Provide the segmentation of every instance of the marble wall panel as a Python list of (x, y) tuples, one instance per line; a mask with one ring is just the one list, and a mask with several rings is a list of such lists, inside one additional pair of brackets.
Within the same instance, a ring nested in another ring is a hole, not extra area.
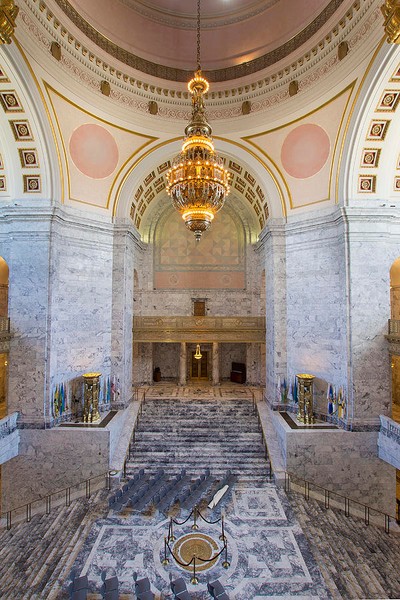
[(287, 232), (287, 260), (286, 264), (287, 282), (287, 347), (288, 379), (292, 381), (296, 373), (310, 373), (316, 376), (314, 388), (314, 400), (317, 412), (327, 412), (326, 403), (326, 393), (328, 383), (346, 388), (347, 379), (345, 265), (345, 257), (342, 226), (333, 220), (333, 215), (327, 215), (326, 220), (291, 223)]
[(388, 343), (385, 337), (387, 330), (387, 320), (390, 316), (390, 269), (394, 261), (399, 256), (400, 224), (388, 214), (380, 218), (370, 210), (348, 209), (349, 247), (349, 295), (351, 336), (350, 340), (351, 356), (352, 392), (354, 396), (354, 412), (352, 417), (354, 425), (364, 424), (379, 425), (379, 414), (391, 415), (391, 363), (388, 351)]
[(113, 254), (112, 237), (109, 227), (97, 222), (83, 223), (76, 222), (70, 215), (63, 215), (64, 219), (55, 221), (53, 227), (50, 272), (50, 321), (51, 334), (49, 342), (52, 387), (62, 381), (69, 381), (87, 372), (99, 372), (106, 376), (111, 372), (112, 307), (113, 283)]
[(266, 226), (264, 237), (261, 240), (259, 250), (261, 263), (266, 276), (261, 276), (265, 283), (265, 290), (262, 295), (265, 295), (266, 337), (265, 369), (266, 375), (266, 395), (272, 401), (275, 397), (278, 377), (283, 378), (287, 374), (286, 350), (286, 257), (284, 223), (277, 221)]
[(6, 463), (2, 467), (2, 511), (37, 499), (64, 488), (78, 483), (106, 472), (109, 464), (109, 431), (97, 429), (54, 428), (45, 430), (26, 429), (21, 431), (19, 455)]
[(120, 381), (121, 392), (120, 396), (126, 404), (132, 397), (132, 325), (134, 313), (134, 294), (136, 242), (137, 241), (132, 232), (123, 227), (118, 227), (114, 233), (112, 281), (112, 372)]
[(153, 343), (153, 360), (154, 368), (160, 367), (162, 380), (169, 379), (178, 380), (179, 374), (180, 350), (180, 344), (176, 343)]
[(220, 380), (229, 380), (232, 367), (232, 362), (237, 362), (246, 364), (246, 344), (236, 344), (220, 343)]
[(309, 481), (335, 491), (379, 510), (395, 514), (396, 482), (395, 469), (378, 458), (377, 453), (378, 432), (351, 432), (340, 430), (290, 430), (278, 414), (274, 414), (274, 427), (277, 432), (286, 470)]
[(48, 318), (50, 242), (50, 215), (42, 215), (37, 218), (25, 213), (21, 222), (21, 215), (17, 211), (1, 224), (1, 254), (9, 265), (9, 313), (12, 337), (10, 343), (8, 395), (8, 412), (19, 411), (21, 423), (35, 427), (42, 427), (44, 422), (45, 389), (49, 372), (48, 353)]
[(133, 355), (132, 374), (133, 384), (137, 386), (145, 384), (152, 384), (153, 380), (153, 349), (151, 343), (137, 343), (133, 342)]

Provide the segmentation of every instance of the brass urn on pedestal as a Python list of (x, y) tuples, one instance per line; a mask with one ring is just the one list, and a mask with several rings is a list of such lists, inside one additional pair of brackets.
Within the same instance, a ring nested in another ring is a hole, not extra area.
[(91, 422), (91, 423), (100, 419), (100, 414), (98, 408), (100, 388), (100, 379), (101, 373), (87, 373), (83, 375), (84, 381), (84, 399), (83, 422)]
[(313, 381), (316, 377), (314, 375), (306, 374), (297, 374), (296, 376), (298, 384), (298, 409), (297, 420), (305, 424), (313, 424), (315, 421), (313, 413)]

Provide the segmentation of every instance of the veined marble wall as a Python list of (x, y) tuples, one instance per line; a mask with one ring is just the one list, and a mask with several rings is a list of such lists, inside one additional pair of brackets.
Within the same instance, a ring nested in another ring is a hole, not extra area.
[(46, 421), (50, 425), (55, 415), (53, 408), (53, 397), (56, 385), (71, 382), (86, 372), (100, 372), (106, 377), (110, 375), (119, 379), (120, 398), (126, 403), (130, 400), (132, 392), (132, 341), (133, 293), (136, 247), (141, 245), (130, 224), (111, 225), (107, 218), (87, 216), (65, 207), (61, 208), (26, 211), (11, 208), (8, 218), (2, 221), (0, 230), (1, 252), (10, 267), (9, 310), (12, 332), (9, 366), (9, 411), (20, 411), (20, 419), (25, 427), (43, 427)]
[(0, 254), (6, 261), (9, 267), (9, 311), (12, 337), (10, 343), (9, 366), (8, 407), (9, 413), (19, 411), (21, 421), (32, 426), (41, 427), (44, 422), (44, 403), (49, 390), (50, 365), (49, 360), (49, 307), (51, 216), (51, 211), (46, 209), (31, 211), (13, 207), (7, 209), (7, 216), (4, 210), (0, 225)]
[(287, 376), (286, 347), (286, 258), (285, 225), (280, 221), (273, 222), (269, 221), (262, 236), (258, 247), (260, 271), (265, 270), (265, 277), (262, 278), (265, 283), (266, 288), (263, 294), (266, 300), (265, 314), (266, 318), (266, 348), (265, 355), (266, 391), (267, 397), (271, 399), (275, 398), (278, 378)]
[(266, 365), (267, 375), (266, 392), (269, 400), (276, 400), (278, 376), (291, 381), (297, 372), (310, 372), (315, 375), (315, 399), (317, 412), (326, 412), (326, 391), (328, 382), (337, 387), (343, 386), (347, 401), (346, 427), (356, 429), (378, 428), (380, 414), (390, 414), (390, 363), (385, 335), (390, 314), (390, 292), (389, 277), (390, 267), (399, 254), (400, 222), (389, 212), (378, 214), (377, 209), (356, 208), (343, 208), (292, 217), (288, 224), (270, 222), (261, 239), (258, 250), (265, 266), (266, 278)]
[(132, 327), (134, 312), (134, 299), (135, 269), (136, 265), (135, 258), (139, 253), (137, 250), (140, 246), (138, 234), (134, 233), (133, 228), (119, 224), (114, 230), (112, 278), (112, 348), (111, 352), (112, 362), (111, 368), (113, 375), (120, 380), (120, 404), (125, 405), (129, 402), (132, 396), (132, 363), (133, 359), (132, 338)]
[(178, 380), (179, 374), (180, 343), (155, 343), (153, 346), (153, 362), (154, 368), (159, 367), (161, 371), (161, 376), (163, 380), (168, 379)]
[(220, 343), (220, 376), (221, 380), (230, 380), (230, 376), (232, 364), (232, 362), (237, 362), (246, 364), (246, 344), (238, 344)]
[(395, 259), (399, 257), (400, 239), (400, 223), (396, 212), (382, 210), (361, 208), (348, 208), (346, 212), (349, 246), (349, 302), (351, 335), (349, 342), (351, 353), (351, 377), (354, 411), (352, 418), (354, 424), (368, 424), (379, 427), (379, 414), (391, 415), (391, 363), (388, 351), (388, 343), (385, 337), (387, 330), (387, 320), (390, 316), (390, 269)]
[(284, 462), (284, 466), (287, 471), (318, 485), (345, 495), (355, 500), (393, 515), (395, 514), (396, 477), (395, 468), (379, 459), (377, 450), (378, 432), (352, 432), (340, 430), (292, 430), (278, 413), (273, 413), (273, 420)]
[(90, 429), (54, 428), (46, 430), (23, 429), (20, 433), (19, 455), (6, 463), (2, 465), (2, 510), (6, 511), (10, 508), (17, 507), (24, 503), (32, 501), (69, 486), (82, 482), (87, 479), (107, 472), (109, 463), (109, 446), (110, 432), (105, 429)]
[[(50, 364), (50, 382), (52, 391), (56, 384), (74, 379), (86, 372), (99, 372), (106, 376), (111, 373), (111, 354), (113, 283), (113, 240), (112, 231), (108, 223), (75, 218), (66, 212), (57, 214), (54, 220), (51, 240), (50, 291), (49, 322), (50, 332), (48, 345)], [(51, 405), (47, 412), (47, 418), (51, 419)]]
[(292, 381), (297, 373), (311, 373), (317, 377), (314, 384), (314, 401), (317, 412), (327, 413), (326, 396), (328, 382), (337, 387), (347, 387), (346, 284), (346, 271), (343, 226), (340, 211), (331, 214), (291, 219), (286, 228), (287, 352), (287, 380)]

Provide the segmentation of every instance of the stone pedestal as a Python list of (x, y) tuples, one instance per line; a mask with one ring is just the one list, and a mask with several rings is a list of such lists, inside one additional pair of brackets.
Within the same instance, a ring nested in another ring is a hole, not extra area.
[(83, 375), (84, 381), (84, 399), (83, 422), (93, 422), (100, 419), (100, 414), (98, 408), (100, 385), (99, 378), (100, 380), (101, 373), (87, 373)]
[(315, 377), (314, 375), (306, 374), (297, 374), (296, 376), (298, 383), (298, 411), (297, 420), (305, 424), (313, 424), (315, 421), (313, 414), (313, 381)]

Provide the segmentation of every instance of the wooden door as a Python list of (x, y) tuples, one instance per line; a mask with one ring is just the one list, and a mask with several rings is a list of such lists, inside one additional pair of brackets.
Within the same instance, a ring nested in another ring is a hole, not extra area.
[(208, 351), (202, 351), (202, 358), (197, 360), (194, 356), (196, 351), (192, 351), (191, 356), (191, 379), (208, 379)]

